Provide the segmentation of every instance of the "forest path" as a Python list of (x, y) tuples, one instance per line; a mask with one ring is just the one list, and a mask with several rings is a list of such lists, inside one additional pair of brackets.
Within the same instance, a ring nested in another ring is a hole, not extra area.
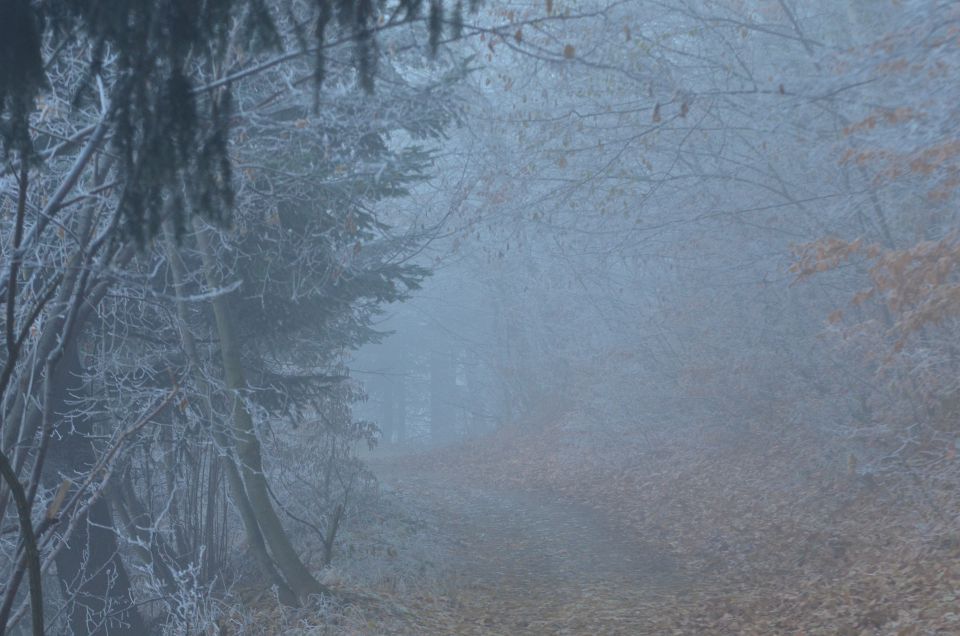
[(645, 629), (662, 595), (678, 593), (685, 587), (674, 563), (667, 555), (631, 539), (595, 510), (545, 493), (499, 490), (473, 483), (450, 471), (432, 466), (429, 455), (371, 459), (368, 463), (385, 488), (428, 515), (439, 543), (447, 546), (440, 555), (443, 584), (439, 597), (412, 606), (420, 631), (437, 634), (640, 634), (656, 632)]

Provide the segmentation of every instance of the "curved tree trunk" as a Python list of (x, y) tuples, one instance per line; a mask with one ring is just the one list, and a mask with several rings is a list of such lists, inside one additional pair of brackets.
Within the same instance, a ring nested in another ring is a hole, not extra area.
[[(328, 591), (312, 575), (303, 563), (293, 546), (271, 502), (266, 477), (263, 472), (261, 452), (252, 416), (241, 398), (240, 392), (247, 389), (235, 330), (229, 307), (229, 296), (219, 293), (212, 301), (226, 386), (232, 393), (233, 435), (240, 467), (250, 504), (268, 546), (283, 576), (299, 598)], [(208, 286), (212, 289), (220, 288), (222, 283), (216, 271), (216, 267), (205, 229), (197, 222), (197, 241), (202, 257)]]
[[(240, 514), (249, 547), (263, 575), (277, 587), (280, 601), (291, 606), (297, 603), (296, 595), (277, 570), (267, 550), (257, 517), (252, 507), (238, 467), (232, 456), (225, 453), (232, 447), (222, 428), (214, 422), (208, 402), (201, 402), (201, 410), (209, 425), (216, 444), (226, 452), (220, 456), (220, 463), (226, 477), (231, 496)], [(186, 306), (183, 300), (185, 273), (183, 264), (177, 251), (171, 231), (165, 227), (166, 251), (174, 284), (181, 342), (188, 360), (195, 370), (195, 380), (200, 391), (210, 395), (211, 389), (203, 375), (197, 372), (200, 368), (200, 359), (195, 340), (189, 326)], [(213, 511), (212, 499), (208, 499), (208, 513)], [(207, 544), (208, 551), (212, 551), (212, 546)]]

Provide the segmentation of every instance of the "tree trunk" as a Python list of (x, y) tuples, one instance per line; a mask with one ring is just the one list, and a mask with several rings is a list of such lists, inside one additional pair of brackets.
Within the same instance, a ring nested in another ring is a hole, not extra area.
[(395, 418), (396, 432), (396, 439), (398, 443), (404, 442), (406, 435), (406, 376), (401, 371), (396, 378), (396, 414)]
[[(201, 412), (206, 419), (215, 443), (223, 450), (219, 463), (225, 475), (231, 496), (240, 514), (249, 547), (262, 573), (277, 588), (280, 601), (288, 605), (297, 605), (296, 595), (277, 570), (267, 551), (262, 532), (246, 491), (239, 469), (229, 452), (231, 445), (222, 427), (213, 422), (212, 413), (209, 402), (200, 402)], [(177, 251), (171, 231), (166, 227), (166, 249), (174, 284), (181, 341), (188, 360), (194, 370), (194, 378), (199, 390), (209, 398), (212, 389), (200, 372), (200, 358), (193, 335), (189, 328), (187, 310), (183, 299), (185, 274), (183, 264)], [(212, 525), (214, 500), (208, 497), (207, 526), (208, 533), (212, 538)], [(214, 480), (215, 472), (211, 467), (210, 481)], [(209, 554), (213, 551), (211, 542), (206, 547)]]
[(396, 430), (396, 423), (395, 418), (397, 410), (396, 397), (396, 379), (389, 373), (382, 378), (383, 393), (381, 407), (382, 405), (382, 412), (380, 424), (382, 431), (382, 441), (385, 443), (391, 443)]
[(455, 422), (454, 411), (452, 407), (455, 384), (454, 368), (450, 354), (444, 347), (431, 352), (430, 370), (431, 410), (431, 436), (433, 441), (442, 443), (448, 441), (453, 437)]
[[(212, 302), (226, 386), (232, 393), (233, 431), (240, 468), (252, 511), (258, 522), (264, 537), (283, 576), (299, 598), (328, 591), (312, 575), (300, 559), (272, 505), (263, 468), (260, 447), (252, 417), (241, 396), (241, 392), (247, 389), (235, 330), (229, 307), (229, 297), (223, 293), (214, 297)], [(213, 254), (205, 230), (198, 221), (196, 225), (198, 246), (202, 255), (207, 283), (211, 289), (218, 289), (223, 285), (217, 273)]]
[(79, 521), (67, 547), (57, 553), (55, 562), (62, 593), (69, 600), (68, 623), (71, 632), (77, 636), (100, 635), (119, 636), (123, 635), (140, 636), (146, 633), (146, 628), (131, 599), (129, 578), (117, 551), (118, 546), (106, 497), (99, 497)]
[[(55, 557), (58, 579), (65, 598), (69, 599), (68, 624), (73, 633), (79, 635), (143, 635), (146, 629), (141, 617), (132, 602), (129, 577), (118, 552), (117, 535), (107, 499), (101, 495), (79, 519), (75, 530), (64, 547)], [(92, 442), (93, 422), (85, 414), (69, 417), (70, 403), (85, 390), (79, 383), (81, 364), (74, 341), (66, 350), (55, 381), (58, 396), (52, 413), (64, 423), (60, 428), (60, 438), (52, 439), (44, 474), (48, 486), (55, 486), (61, 479), (58, 473), (71, 474), (75, 471), (85, 472), (97, 462)]]

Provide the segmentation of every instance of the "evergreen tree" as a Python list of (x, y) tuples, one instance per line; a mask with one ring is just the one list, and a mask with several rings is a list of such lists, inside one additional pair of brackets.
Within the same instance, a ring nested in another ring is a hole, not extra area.
[[(75, 600), (88, 596), (86, 606), (71, 602), (72, 630), (139, 630), (117, 566), (104, 587), (88, 574), (119, 563), (111, 518), (102, 516), (103, 498), (113, 470), (127, 470), (136, 484), (145, 469), (132, 461), (129, 447), (148, 423), (160, 418), (171, 432), (178, 417), (169, 407), (181, 381), (146, 381), (155, 359), (137, 359), (140, 390), (116, 400), (98, 392), (107, 369), (90, 366), (100, 353), (116, 352), (121, 334), (137, 333), (140, 349), (167, 361), (168, 341), (144, 348), (157, 324), (151, 311), (149, 262), (158, 254), (151, 242), (166, 225), (182, 241), (199, 216), (219, 228), (229, 226), (247, 183), (234, 172), (232, 143), (240, 137), (236, 128), (247, 114), (241, 83), (305, 60), (306, 80), (314, 85), (311, 103), (297, 106), (301, 114), (315, 116), (337, 104), (342, 92), (328, 100), (322, 88), (331, 52), (350, 46), (350, 56), (336, 61), (359, 90), (349, 102), (364, 105), (377, 72), (379, 34), (407, 23), (425, 22), (425, 38), (435, 50), (444, 24), (441, 2), (431, 2), (427, 13), (416, 0), (385, 5), (366, 0), (264, 2), (260, 0), (43, 2), (12, 0), (0, 4), (0, 147), (17, 194), (3, 230), (11, 246), (0, 282), (8, 347), (0, 354), (4, 492), (0, 493), (0, 516), (15, 510), (22, 538), (0, 604), (0, 630), (23, 615), (16, 607), (21, 581), (29, 580), (34, 633), (44, 632), (40, 565), (52, 551), (85, 550), (84, 542), (65, 541), (79, 524), (90, 530), (88, 542), (108, 549), (88, 551), (69, 582), (59, 566), (64, 591)], [(370, 238), (384, 229), (355, 209), (349, 232), (341, 220), (312, 210), (300, 222), (334, 237), (317, 262), (336, 256), (345, 237), (372, 243), (360, 252), (369, 264), (347, 272), (354, 286), (342, 297), (339, 309), (329, 311), (333, 286), (311, 297), (312, 307), (329, 312), (318, 320), (331, 335), (323, 350), (334, 351), (337, 336), (358, 342), (371, 336), (365, 319), (378, 303), (399, 298), (405, 285), (414, 285), (423, 272), (386, 259), (388, 240), (379, 256)], [(397, 152), (397, 169), (384, 171), (384, 196), (400, 194), (403, 181), (427, 159), (420, 150)], [(114, 511), (135, 534), (141, 528), (137, 498), (120, 491), (109, 494)], [(152, 537), (143, 544), (156, 554), (181, 553), (183, 536), (163, 545)], [(234, 254), (252, 274), (262, 266), (243, 262), (243, 251), (219, 247), (207, 255)], [(369, 138), (368, 158), (389, 150), (375, 131)], [(129, 306), (107, 298), (120, 286), (136, 296)], [(31, 511), (52, 504), (45, 520), (36, 526)], [(264, 377), (268, 366), (252, 357), (245, 363)], [(70, 476), (64, 496), (53, 500), (60, 478)], [(163, 443), (180, 453), (190, 441), (169, 439)], [(76, 415), (85, 409), (97, 415), (79, 427)], [(211, 262), (201, 268), (214, 275), (222, 263)], [(86, 194), (70, 199), (76, 185), (84, 184)], [(226, 382), (235, 399), (246, 392)], [(151, 397), (159, 398), (158, 406), (142, 410)], [(57, 430), (71, 432), (54, 444)], [(297, 594), (318, 590), (309, 584)], [(292, 206), (282, 214), (290, 223)], [(336, 289), (348, 289), (341, 278)]]

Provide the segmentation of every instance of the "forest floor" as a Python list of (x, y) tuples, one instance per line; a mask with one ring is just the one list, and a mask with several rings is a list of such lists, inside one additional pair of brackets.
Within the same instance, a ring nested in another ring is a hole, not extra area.
[(422, 455), (374, 459), (369, 463), (385, 488), (411, 508), (426, 510), (435, 523), (430, 530), (450, 545), (444, 556), (438, 598), (427, 606), (417, 608), (416, 633), (437, 634), (637, 634), (663, 596), (680, 593), (686, 586), (671, 557), (615, 528), (615, 521), (594, 509), (558, 495), (488, 484), (471, 480), (430, 455)]
[(797, 428), (673, 428), (658, 436), (651, 432), (600, 430), (557, 424), (545, 427), (508, 430), (441, 450), (382, 449), (363, 458), (377, 479), (353, 502), (356, 510), (338, 538), (335, 566), (323, 572), (324, 580), (348, 601), (327, 613), (336, 621), (286, 617), (283, 625), (314, 625), (306, 630), (267, 633), (405, 635), (736, 635), (847, 636), (960, 634), (960, 534), (951, 520), (960, 517), (960, 497), (953, 483), (922, 483), (916, 474), (860, 467), (848, 454)]
[(377, 453), (367, 460), (396, 509), (420, 516), (419, 536), (396, 547), (398, 562), (426, 549), (432, 558), (430, 576), (409, 577), (382, 597), (405, 605), (404, 619), (394, 623), (376, 622), (361, 634), (717, 634), (792, 635), (837, 634), (841, 636), (960, 634), (960, 535), (949, 520), (958, 517), (958, 495), (951, 484), (923, 484), (910, 473), (876, 471), (857, 466), (846, 450), (829, 449), (799, 428), (726, 430), (695, 427), (659, 437), (627, 431), (598, 431), (557, 424), (548, 428), (510, 430), (438, 451)]

